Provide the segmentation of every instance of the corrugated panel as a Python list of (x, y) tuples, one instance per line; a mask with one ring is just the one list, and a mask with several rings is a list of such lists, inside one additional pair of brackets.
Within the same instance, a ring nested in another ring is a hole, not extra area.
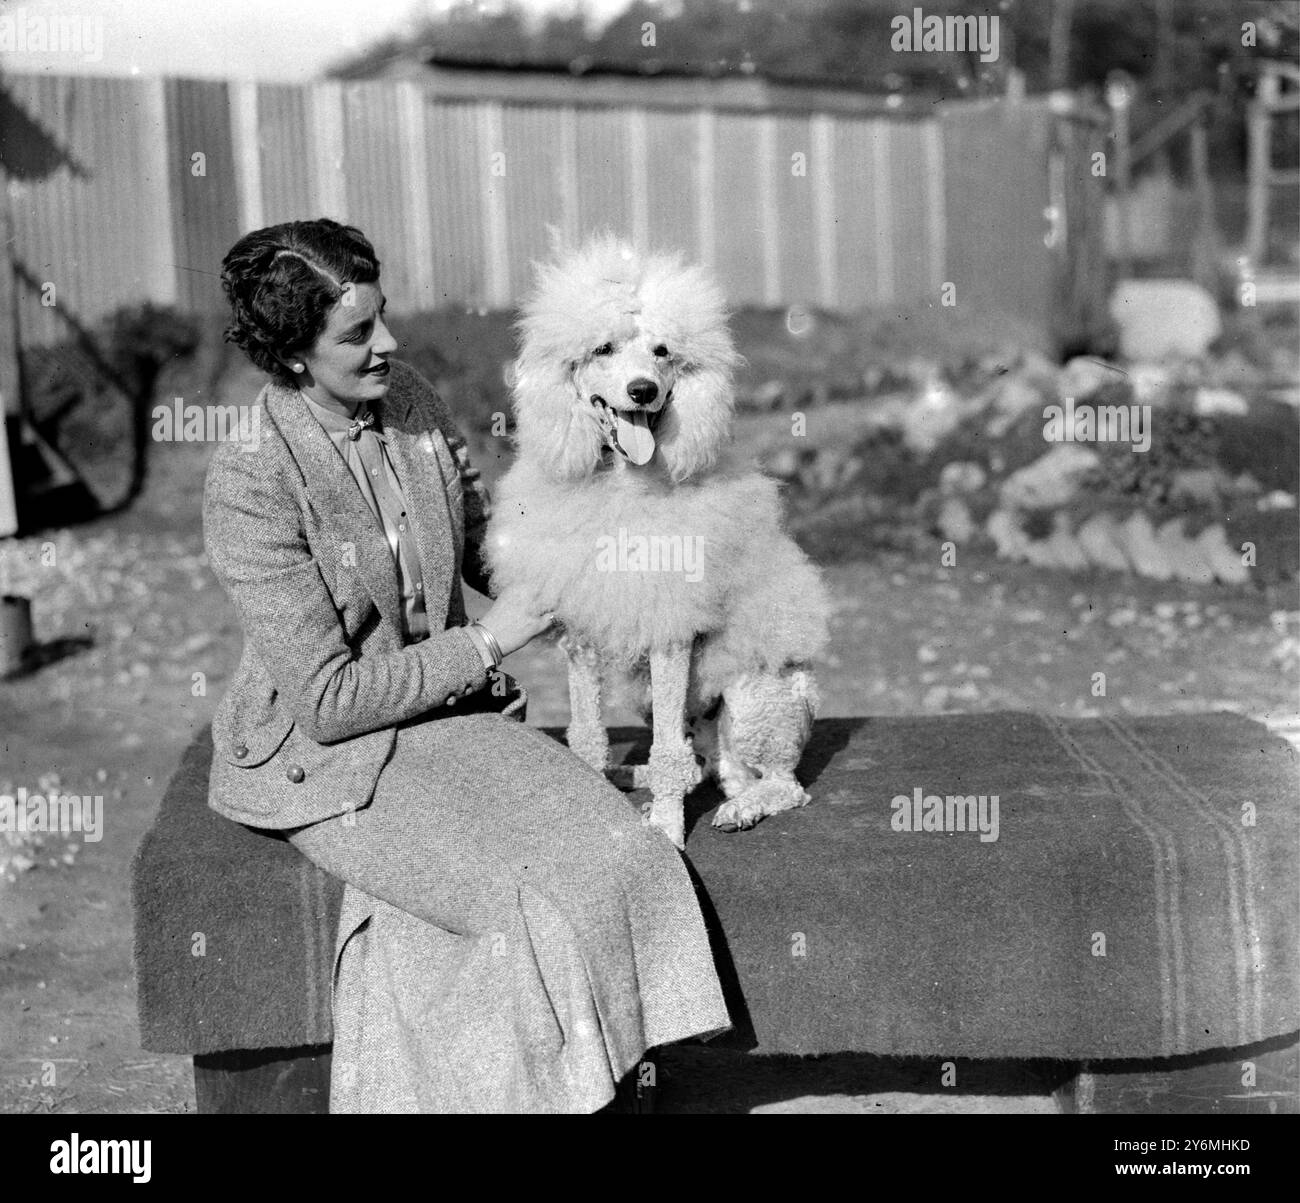
[(882, 158), (878, 148), (887, 137), (887, 126), (884, 122), (851, 118), (835, 118), (833, 128), (835, 190), (838, 203), (836, 215), (836, 256), (841, 306), (850, 310), (884, 303), (892, 290), (892, 272), (882, 260), (880, 245), (886, 226), (887, 216), (878, 202), (878, 195), (888, 196), (888, 179), (879, 180), (876, 163)]
[(649, 243), (656, 249), (681, 251), (689, 258), (698, 258), (695, 199), (699, 185), (699, 157), (697, 152), (698, 120), (693, 114), (678, 114), (655, 110), (647, 113), (647, 168), (646, 177), (649, 202)]
[[(223, 311), (226, 304), (219, 285), (220, 261), (239, 236), (237, 195), (227, 85), (219, 81), (175, 80), (168, 82), (169, 158), (172, 168), (173, 225), (179, 275), (180, 304), (198, 312)], [(196, 154), (203, 155), (202, 174), (196, 174)]]
[(814, 191), (821, 186), (813, 161), (813, 143), (809, 120), (804, 117), (780, 117), (775, 120), (775, 177), (778, 255), (780, 291), (785, 304), (814, 302), (820, 293), (817, 275), (817, 254), (815, 227), (817, 198)]
[(372, 243), (381, 262), (383, 289), (395, 312), (410, 312), (415, 306), (415, 266), (412, 261), (409, 235), (413, 219), (407, 208), (409, 193), (402, 178), (402, 158), (405, 153), (395, 112), (391, 86), (364, 82), (343, 88), (345, 173), (348, 222), (360, 228)]
[(433, 218), (434, 292), (449, 306), (482, 306), (487, 298), (487, 274), (481, 193), (489, 166), (487, 152), (479, 145), (477, 105), (430, 101), (426, 109), (426, 135), (431, 176), (429, 188)]
[(943, 119), (946, 208), (948, 219), (948, 275), (957, 287), (958, 305), (970, 300), (1039, 322), (1047, 319), (1052, 298), (1050, 257), (1043, 240), (1047, 184), (1044, 143), (1049, 115), (1044, 107), (983, 105), (945, 111)]
[(561, 115), (559, 110), (520, 106), (505, 106), (502, 115), (506, 173), (502, 180), (506, 207), (507, 250), (510, 269), (511, 295), (517, 298), (526, 293), (531, 281), (530, 263), (546, 256), (549, 248), (548, 225), (563, 229), (562, 159), (556, 152), (559, 143)]
[(316, 217), (311, 196), (310, 163), (305, 151), (306, 109), (304, 88), (276, 85), (259, 85), (257, 92), (259, 143), (261, 159), (262, 198), (263, 220), (269, 225)]
[(716, 237), (716, 272), (731, 304), (762, 304), (764, 292), (764, 275), (762, 253), (763, 234), (757, 165), (760, 159), (759, 119), (748, 115), (719, 114), (716, 121), (715, 178), (718, 217)]
[[(262, 220), (268, 224), (315, 216), (325, 194), (377, 243), (393, 304), (479, 305), (516, 299), (528, 286), (528, 261), (546, 252), (550, 223), (577, 237), (604, 228), (707, 259), (701, 222), (710, 222), (714, 264), (732, 304), (804, 302), (830, 292), (842, 308), (912, 304), (932, 296), (940, 277), (956, 283), (959, 303), (991, 304), (1041, 321), (1052, 300), (1051, 257), (1042, 244), (1050, 115), (1044, 104), (946, 106), (937, 142), (934, 122), (842, 115), (819, 119), (817, 143), (807, 117), (731, 112), (710, 115), (639, 108), (576, 110), (560, 105), (446, 101), (379, 82), (346, 86), (258, 86), (256, 126)], [(18, 255), (31, 284), (20, 289), (23, 339), (28, 345), (60, 337), (72, 317), (89, 326), (120, 303), (149, 296), (204, 310), (222, 306), (217, 277), (221, 257), (241, 231), (227, 87), (224, 83), (17, 76), (5, 81), (10, 94), (34, 119), (5, 154), (20, 166), (13, 190)], [(335, 112), (342, 120), (342, 164), (330, 160), (327, 180), (311, 176), (337, 153)], [(39, 285), (49, 279), (59, 291), (55, 309), (39, 306)], [(1082, 236), (1090, 231), (1078, 214), (1087, 179), (1067, 201)], [(791, 173), (794, 153), (808, 155), (807, 175)], [(53, 145), (78, 162), (82, 175), (61, 165)], [(165, 100), (167, 138), (160, 142), (158, 96)], [(493, 152), (504, 153), (505, 176), (491, 174)], [(207, 157), (202, 177), (190, 170), (195, 151)], [(830, 166), (813, 162), (816, 144), (829, 151)], [(700, 139), (712, 127), (711, 154)]]
[(581, 235), (607, 229), (620, 236), (630, 236), (632, 215), (628, 203), (628, 161), (626, 140), (622, 114), (617, 111), (583, 110), (576, 114), (576, 156), (578, 175), (578, 230)]
[[(32, 118), (31, 141), (41, 143), (19, 159), (28, 178), (15, 180), (12, 192), (19, 279), (19, 317), (24, 345), (41, 345), (68, 337), (71, 323), (90, 328), (119, 305), (150, 298), (158, 286), (160, 240), (147, 219), (157, 211), (147, 192), (150, 174), (144, 138), (144, 84), (138, 81), (84, 77), (15, 76), (5, 82), (12, 99)], [(54, 285), (54, 306), (40, 304), (44, 284)]]
[(930, 185), (920, 124), (913, 122), (888, 123), (890, 178), (890, 237), (893, 250), (894, 299), (901, 305), (910, 305), (922, 301), (938, 302), (940, 298), (929, 283), (931, 270), (926, 198)]

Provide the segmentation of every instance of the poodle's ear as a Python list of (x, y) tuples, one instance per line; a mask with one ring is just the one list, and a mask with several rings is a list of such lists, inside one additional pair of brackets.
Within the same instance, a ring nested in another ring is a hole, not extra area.
[(734, 390), (729, 367), (688, 367), (677, 379), (658, 440), (658, 449), (673, 480), (681, 481), (712, 467), (724, 442), (728, 438), (734, 412)]
[(516, 443), (521, 457), (538, 466), (549, 476), (563, 480), (576, 480), (590, 474), (600, 459), (603, 437), (598, 418), (593, 408), (583, 402), (571, 379), (570, 365), (520, 357), (514, 368), (514, 405), (516, 420)]

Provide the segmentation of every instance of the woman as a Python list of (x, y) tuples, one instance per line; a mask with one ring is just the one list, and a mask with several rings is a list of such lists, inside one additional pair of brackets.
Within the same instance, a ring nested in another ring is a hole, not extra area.
[(238, 612), (246, 642), (237, 674), (214, 719), (210, 805), (246, 825), (284, 830), (303, 855), (348, 885), (339, 943), (345, 962), (354, 932), (366, 942), (336, 991), (333, 1109), (592, 1111), (607, 1103), (647, 1048), (729, 1027), (697, 901), (681, 858), (660, 834), (643, 826), (622, 795), (563, 747), (519, 721), (523, 695), (498, 669), (502, 660), (546, 630), (551, 621), (503, 595), (478, 624), (466, 624), (460, 581), (487, 592), (478, 550), (488, 503), (449, 414), (426, 380), (394, 358), (374, 249), (358, 230), (324, 219), (260, 229), (239, 240), (223, 261), (222, 281), (234, 315), (227, 336), (273, 378), (262, 391), (257, 445), (222, 445), (209, 468), (203, 511), (208, 559)]

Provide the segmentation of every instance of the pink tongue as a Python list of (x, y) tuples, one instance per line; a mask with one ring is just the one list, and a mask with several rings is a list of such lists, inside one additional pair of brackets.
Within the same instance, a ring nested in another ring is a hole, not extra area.
[(634, 411), (630, 413), (614, 411), (618, 444), (629, 460), (636, 465), (645, 465), (652, 457), (655, 450), (655, 438), (649, 427), (649, 416), (643, 411)]

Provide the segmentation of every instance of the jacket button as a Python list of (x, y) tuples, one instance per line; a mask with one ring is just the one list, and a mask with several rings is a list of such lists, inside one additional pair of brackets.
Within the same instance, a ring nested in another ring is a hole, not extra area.
[(450, 694), (445, 701), (445, 705), (450, 706), (454, 706), (457, 699), (457, 694)]
[(295, 784), (301, 783), (305, 778), (306, 774), (302, 767), (295, 765), (290, 765), (287, 770), (287, 776), (290, 781)]
[(243, 759), (248, 755), (249, 749), (244, 743), (235, 744), (232, 750), (234, 757), (238, 759)]

